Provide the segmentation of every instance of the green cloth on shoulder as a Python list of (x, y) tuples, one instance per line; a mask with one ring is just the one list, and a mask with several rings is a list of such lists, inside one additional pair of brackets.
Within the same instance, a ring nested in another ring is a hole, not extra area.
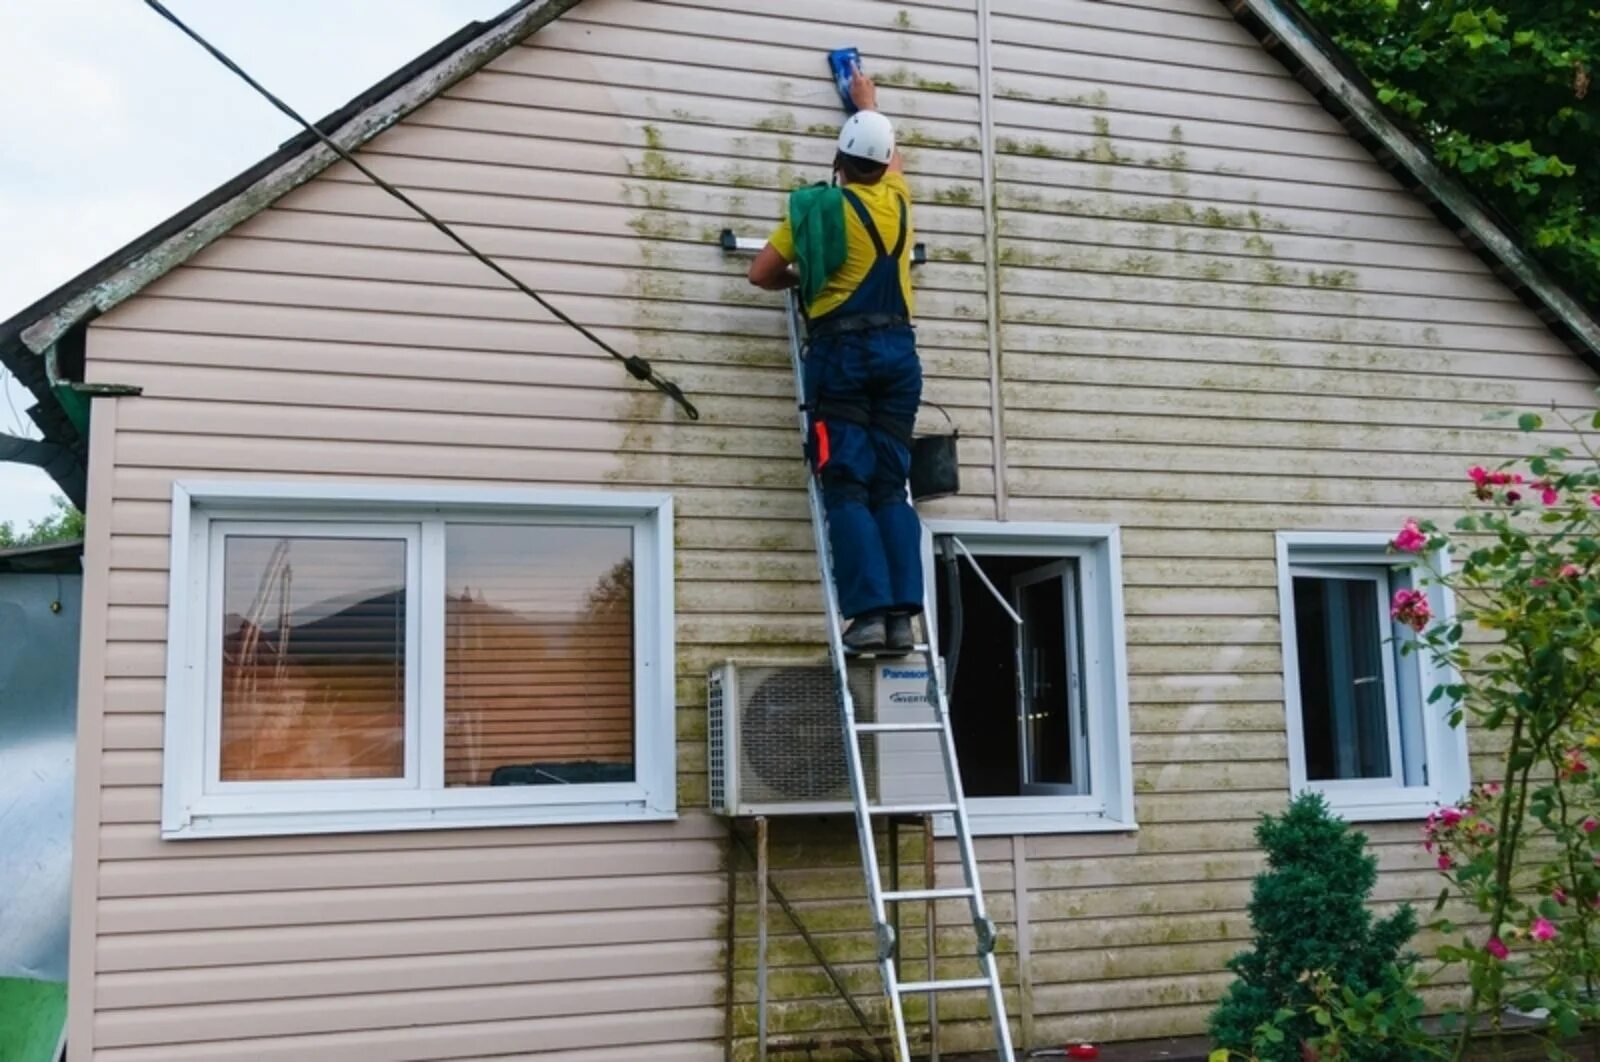
[(803, 302), (808, 305), (819, 295), (830, 276), (844, 264), (847, 253), (843, 194), (839, 188), (819, 183), (794, 190), (789, 196), (788, 215), (793, 234)]

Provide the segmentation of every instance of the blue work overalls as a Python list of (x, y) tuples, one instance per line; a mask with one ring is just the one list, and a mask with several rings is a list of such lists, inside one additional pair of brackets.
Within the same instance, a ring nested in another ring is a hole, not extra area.
[(908, 309), (900, 282), (900, 256), (905, 253), (908, 231), (907, 204), (901, 199), (898, 237), (893, 250), (887, 248), (868, 210), (855, 194), (844, 188), (843, 196), (872, 239), (876, 257), (866, 277), (841, 306), (810, 322), (805, 368), (806, 399), (812, 416), (812, 454), (821, 482), (841, 614), (848, 619), (878, 612), (918, 613), (922, 608), (921, 524), (908, 500), (909, 448), (923, 381)]

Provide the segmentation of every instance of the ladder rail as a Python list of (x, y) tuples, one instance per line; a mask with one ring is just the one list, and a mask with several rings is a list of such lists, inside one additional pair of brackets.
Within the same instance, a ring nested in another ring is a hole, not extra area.
[[(979, 942), (980, 963), (988, 980), (986, 987), (995, 1027), (995, 1036), (1002, 1059), (1011, 1059), (1014, 1053), (995, 953), (995, 929), (987, 914), (976, 857), (950, 721), (941, 660), (937, 652), (930, 650), (927, 657), (930, 670), (930, 685), (935, 687), (935, 708), (944, 723), (940, 744), (948, 785), (948, 790), (956, 809), (951, 815), (965, 881), (971, 887), (968, 904), (976, 932), (991, 934), (991, 940)], [(936, 619), (931, 610), (924, 608), (929, 645), (937, 645)]]
[[(848, 664), (842, 639), (842, 622), (832, 572), (832, 561), (824, 509), (818, 477), (807, 472), (807, 492), (823, 594), (830, 658), (834, 669), (849, 776), (855, 810), (857, 836), (867, 883), (869, 903), (877, 937), (878, 962), (890, 1005), (893, 1034), (899, 1059), (910, 1062), (910, 1051), (896, 965), (896, 942), (885, 939), (885, 928), (890, 924), (882, 896), (880, 870), (872, 827), (859, 742), (855, 738), (855, 707), (848, 680)], [(785, 315), (796, 388), (797, 410), (802, 440), (808, 440), (811, 427), (805, 396), (804, 361), (800, 303), (796, 289), (790, 288), (785, 295)]]

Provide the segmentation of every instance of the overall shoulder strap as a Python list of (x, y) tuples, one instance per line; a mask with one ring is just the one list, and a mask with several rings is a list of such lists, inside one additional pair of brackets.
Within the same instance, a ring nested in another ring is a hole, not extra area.
[[(899, 219), (899, 230), (896, 244), (889, 256), (898, 260), (904, 251), (908, 233), (908, 207), (905, 198), (897, 195), (896, 199), (898, 203)], [(882, 246), (880, 242), (879, 247), (880, 255), (882, 252)]]
[[(885, 246), (871, 215), (862, 201), (854, 192), (847, 188), (842, 188), (841, 191), (846, 201), (851, 205), (869, 236), (879, 257), (888, 257), (889, 253)], [(902, 241), (904, 236), (902, 214)]]

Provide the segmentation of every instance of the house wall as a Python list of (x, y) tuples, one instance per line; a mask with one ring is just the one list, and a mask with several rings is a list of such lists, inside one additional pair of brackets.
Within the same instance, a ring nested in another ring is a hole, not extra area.
[[(785, 188), (822, 175), (840, 113), (820, 56), (845, 42), (860, 46), (899, 125), (931, 261), (917, 277), (927, 391), (961, 427), (964, 494), (927, 507), (937, 516), (1118, 523), (1123, 533), (1138, 833), (986, 839), (979, 846), (1024, 1044), (1198, 1032), (1245, 932), (1254, 818), (1284, 803), (1288, 786), (1272, 533), (1292, 529), (1384, 529), (1458, 505), (1465, 465), (1515, 455), (1523, 441), (1484, 416), (1502, 406), (1590, 406), (1594, 377), (1211, 0), (984, 0), (877, 2), (814, 0), (804, 5), (589, 0), (370, 144), (367, 161), (622, 349), (648, 355), (693, 395), (705, 418), (694, 425), (343, 165), (326, 171), (91, 327), (89, 379), (145, 389), (96, 404), (94, 502), (102, 513), (89, 542), (78, 851), (72, 1045), (75, 1060), (434, 1058), (540, 1053), (572, 1059), (719, 1057), (724, 1026), (725, 825), (705, 813), (704, 671), (725, 657), (812, 657), (820, 630), (780, 313), (714, 245), (724, 225), (759, 235), (778, 217)], [(678, 500), (678, 790), (684, 814), (676, 824), (162, 843), (158, 830), (170, 485), (183, 477), (671, 488)], [(865, 999), (877, 994), (848, 834), (785, 821), (773, 827), (780, 880)], [(775, 1031), (824, 1033), (850, 1024), (776, 910)], [(1434, 885), (1409, 823), (1375, 827), (1383, 902), (1430, 894)], [(735, 1031), (753, 1028), (749, 881), (737, 912)], [(978, 1047), (985, 1033), (952, 1004), (944, 1044)]]

